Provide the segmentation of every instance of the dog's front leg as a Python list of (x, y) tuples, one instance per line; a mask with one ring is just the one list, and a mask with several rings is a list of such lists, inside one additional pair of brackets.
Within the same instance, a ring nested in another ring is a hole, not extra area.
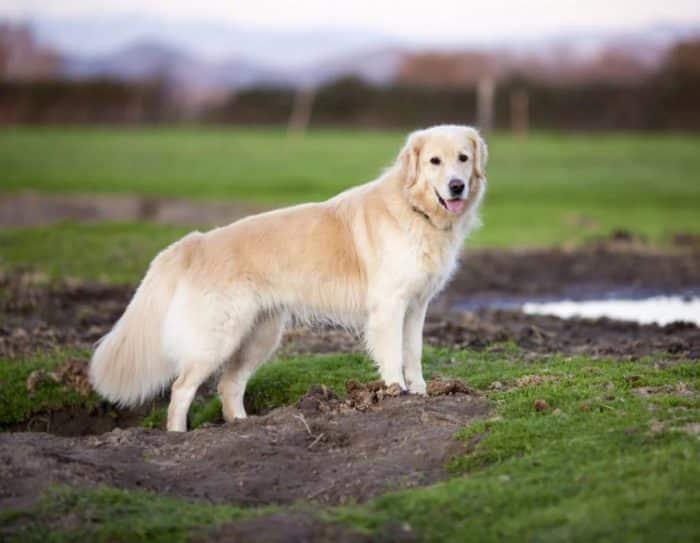
[(404, 373), (408, 388), (411, 393), (420, 394), (426, 394), (426, 384), (423, 377), (422, 369), (423, 328), (428, 302), (422, 301), (416, 301), (410, 305), (406, 313), (404, 325), (403, 351), (404, 361)]
[(387, 385), (398, 384), (402, 390), (406, 390), (406, 385), (403, 373), (403, 332), (406, 309), (406, 304), (398, 300), (382, 300), (375, 303), (369, 313), (366, 329), (366, 338), (368, 349), (378, 365), (381, 377)]

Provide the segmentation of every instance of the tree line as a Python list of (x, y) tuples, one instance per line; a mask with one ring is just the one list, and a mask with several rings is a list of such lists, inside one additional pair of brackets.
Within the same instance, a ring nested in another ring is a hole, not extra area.
[[(611, 81), (553, 81), (524, 76), (516, 70), (496, 81), (492, 108), (495, 129), (508, 129), (512, 122), (513, 95), (526, 96), (530, 128), (538, 129), (579, 130), (700, 130), (700, 40), (680, 43), (673, 47), (658, 70), (642, 79)], [(151, 123), (193, 121), (205, 123), (260, 124), (286, 124), (292, 114), (297, 90), (289, 88), (259, 87), (231, 93), (223, 99), (199, 106), (196, 111), (188, 110), (178, 99), (179, 94), (167, 80), (156, 80), (133, 83), (113, 80), (75, 81), (60, 79), (0, 81), (0, 123)], [(464, 86), (448, 85), (437, 87), (399, 79), (394, 84), (386, 86), (372, 85), (356, 78), (342, 78), (314, 90), (310, 118), (311, 127), (324, 125), (385, 128), (413, 127), (446, 122), (475, 123), (477, 118), (477, 85)]]

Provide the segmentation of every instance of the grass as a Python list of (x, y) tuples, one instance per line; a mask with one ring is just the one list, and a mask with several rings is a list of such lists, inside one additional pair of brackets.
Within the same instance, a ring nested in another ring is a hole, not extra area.
[[(312, 384), (323, 383), (344, 395), (344, 383), (350, 379), (367, 381), (378, 377), (375, 367), (364, 355), (351, 354), (305, 357), (283, 358), (264, 365), (254, 376), (249, 383), (246, 394), (246, 407), (252, 413), (261, 413), (277, 407), (293, 404), (301, 398)], [(84, 397), (74, 390), (49, 378), (40, 380), (33, 395), (27, 392), (27, 379), (33, 371), (42, 370), (49, 373), (54, 370), (70, 355), (60, 350), (50, 354), (39, 354), (26, 358), (0, 360), (0, 427), (29, 421), (35, 414), (72, 407), (92, 407), (101, 400), (94, 394)], [(196, 428), (206, 423), (222, 423), (221, 406), (218, 398), (199, 398), (194, 401), (190, 414), (190, 427)], [(165, 428), (166, 407), (153, 407), (143, 421), (144, 427)], [(81, 357), (87, 359), (86, 353), (80, 353)]]
[(83, 396), (75, 389), (64, 385), (49, 377), (38, 380), (33, 391), (29, 391), (27, 387), (27, 380), (34, 371), (52, 372), (67, 358), (71, 353), (58, 352), (37, 355), (28, 359), (20, 359), (0, 360), (0, 429), (9, 425), (28, 422), (33, 416), (44, 412), (72, 407), (82, 407), (89, 408), (99, 403), (99, 398), (93, 393), (87, 396)]
[(92, 225), (82, 225), (71, 222), (47, 227), (0, 230), (0, 269), (29, 268), (46, 274), (52, 278), (64, 278), (69, 277), (107, 282), (134, 284), (141, 279), (149, 263), (160, 250), (189, 231), (187, 227), (170, 227), (143, 223), (135, 224), (107, 223)]
[[(445, 483), (424, 489), (385, 495), (360, 508), (351, 508), (338, 513), (346, 522), (376, 531), (392, 519), (405, 519), (422, 541), (690, 541), (700, 536), (700, 530), (695, 519), (700, 511), (700, 496), (696, 491), (700, 480), (700, 439), (687, 429), (700, 420), (700, 367), (694, 362), (660, 368), (651, 361), (632, 363), (551, 357), (528, 366), (496, 363), (507, 390), (488, 393), (498, 407), (498, 417), (463, 430), (461, 438), (466, 441), (482, 437), (471, 453), (456, 459), (452, 465), (456, 477)], [(632, 391), (633, 387), (665, 385), (669, 389), (650, 398), (641, 398)], [(518, 386), (517, 375), (534, 374), (554, 379), (535, 386)], [(479, 361), (458, 363), (457, 375), (479, 374)], [(541, 413), (534, 408), (535, 399), (544, 399), (551, 408)], [(689, 385), (696, 391), (690, 396), (682, 396), (673, 390)]]
[[(484, 352), (428, 349), (425, 359), (426, 376), (460, 377), (486, 394), (495, 407), (492, 418), (463, 429), (457, 437), (470, 447), (450, 463), (452, 479), (430, 487), (386, 494), (363, 505), (317, 509), (322, 518), (371, 534), (386, 534), (387, 526), (402, 524), (420, 541), (690, 541), (700, 537), (697, 519), (700, 509), (700, 440), (696, 426), (700, 421), (700, 364), (675, 360), (669, 364), (656, 357), (632, 362), (574, 357), (550, 356), (528, 362), (516, 348), (507, 346)], [(106, 488), (101, 490), (64, 489), (48, 495), (42, 502), (25, 510), (6, 511), (0, 523), (15, 540), (38, 540), (49, 536), (58, 542), (76, 537), (114, 541), (179, 540), (242, 516), (242, 510), (167, 499), (154, 495)], [(346, 378), (374, 378), (373, 368), (365, 356), (327, 355), (279, 360), (264, 367), (251, 384), (250, 397), (267, 408), (296, 401), (308, 384), (323, 382), (340, 391)], [(534, 408), (535, 400), (545, 400), (550, 408), (540, 412)], [(653, 394), (638, 394), (639, 387), (651, 387)], [(270, 511), (252, 509), (244, 514), (266, 514)]]
[(90, 490), (77, 491), (71, 488), (57, 487), (48, 492), (38, 504), (28, 512), (19, 510), (0, 512), (0, 535), (6, 537), (3, 541), (67, 543), (78, 540), (111, 542), (120, 541), (144, 541), (156, 543), (185, 542), (192, 530), (229, 522), (263, 512), (262, 507), (259, 512), (246, 511), (236, 507), (194, 503), (158, 496), (149, 492), (129, 491), (106, 487)]
[[(281, 130), (176, 127), (158, 128), (18, 128), (0, 129), (0, 191), (34, 190), (67, 193), (125, 193), (221, 200), (232, 199), (279, 204), (324, 199), (343, 189), (371, 179), (392, 162), (405, 137), (404, 133), (313, 130), (302, 140), (287, 139)], [(661, 242), (677, 231), (700, 232), (700, 155), (696, 152), (700, 138), (693, 135), (617, 134), (587, 135), (534, 134), (524, 142), (500, 133), (490, 137), (489, 192), (483, 213), (487, 226), (474, 237), (475, 246), (543, 245), (576, 242), (620, 228), (631, 230)]]

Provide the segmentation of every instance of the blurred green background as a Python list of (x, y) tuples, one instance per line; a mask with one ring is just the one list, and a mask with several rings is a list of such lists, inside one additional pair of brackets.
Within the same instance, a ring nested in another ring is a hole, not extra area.
[[(29, 190), (53, 193), (126, 194), (219, 201), (245, 201), (262, 208), (325, 199), (350, 186), (371, 180), (393, 161), (406, 136), (405, 131), (311, 130), (303, 138), (291, 137), (281, 129), (170, 126), (158, 128), (32, 127), (6, 128), (0, 131), (0, 180), (3, 193)], [(525, 138), (497, 132), (487, 137), (490, 151), (488, 192), (483, 209), (484, 226), (469, 243), (473, 246), (515, 247), (574, 244), (596, 239), (622, 228), (659, 245), (667, 245), (677, 233), (700, 233), (700, 136), (677, 134), (580, 134), (534, 133)], [(161, 247), (196, 225), (167, 226), (128, 224), (83, 225), (65, 223), (53, 227), (6, 229), (0, 233), (0, 255), (8, 264), (37, 264), (45, 270), (81, 276), (135, 280), (153, 254)]]

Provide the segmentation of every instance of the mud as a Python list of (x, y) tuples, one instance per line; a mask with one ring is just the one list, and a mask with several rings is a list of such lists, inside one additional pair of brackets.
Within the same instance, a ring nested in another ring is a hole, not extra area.
[(69, 437), (95, 435), (118, 429), (128, 428), (140, 425), (151, 407), (142, 407), (131, 409), (118, 409), (106, 403), (103, 403), (90, 408), (75, 406), (36, 414), (26, 421), (10, 425), (0, 430), (14, 432), (30, 432), (49, 433), (59, 436)]
[(82, 222), (121, 221), (146, 221), (167, 224), (185, 224), (203, 226), (213, 226), (224, 225), (251, 214), (263, 211), (267, 209), (258, 205), (246, 204), (239, 202), (216, 202), (196, 201), (172, 198), (119, 195), (84, 195), (44, 194), (33, 192), (25, 192), (17, 194), (3, 194), (0, 200), (0, 227), (37, 226), (46, 225), (67, 220)]
[[(587, 292), (634, 288), (668, 293), (700, 288), (700, 250), (684, 249), (662, 254), (639, 244), (613, 240), (576, 250), (469, 251), (449, 287), (431, 305), (425, 330), (426, 341), (434, 345), (480, 349), (501, 342), (512, 341), (524, 349), (533, 351), (635, 357), (661, 352), (671, 356), (695, 358), (700, 357), (700, 330), (695, 326), (675, 323), (662, 327), (607, 320), (564, 320), (543, 316), (528, 316), (519, 311), (485, 309), (491, 300), (507, 297), (579, 295)], [(0, 356), (14, 358), (33, 352), (66, 346), (88, 348), (105, 333), (120, 315), (133, 292), (133, 287), (48, 281), (35, 275), (14, 273), (0, 277)], [(361, 341), (344, 331), (327, 327), (311, 329), (290, 328), (285, 335), (281, 353), (362, 351)], [(474, 303), (469, 312), (456, 311), (455, 307), (466, 300)]]
[(140, 428), (118, 429), (101, 435), (68, 438), (39, 433), (0, 433), (0, 508), (28, 504), (51, 484), (66, 484), (84, 487), (105, 484), (123, 488), (152, 490), (161, 494), (217, 503), (233, 503), (242, 505), (287, 504), (300, 500), (334, 504), (363, 501), (389, 490), (429, 484), (447, 476), (446, 461), (463, 450), (463, 445), (452, 437), (457, 430), (489, 413), (489, 403), (480, 396), (458, 392), (452, 394), (427, 397), (385, 395), (366, 409), (358, 410), (346, 402), (324, 409), (293, 406), (277, 409), (262, 417), (254, 417), (231, 424), (178, 434)]

